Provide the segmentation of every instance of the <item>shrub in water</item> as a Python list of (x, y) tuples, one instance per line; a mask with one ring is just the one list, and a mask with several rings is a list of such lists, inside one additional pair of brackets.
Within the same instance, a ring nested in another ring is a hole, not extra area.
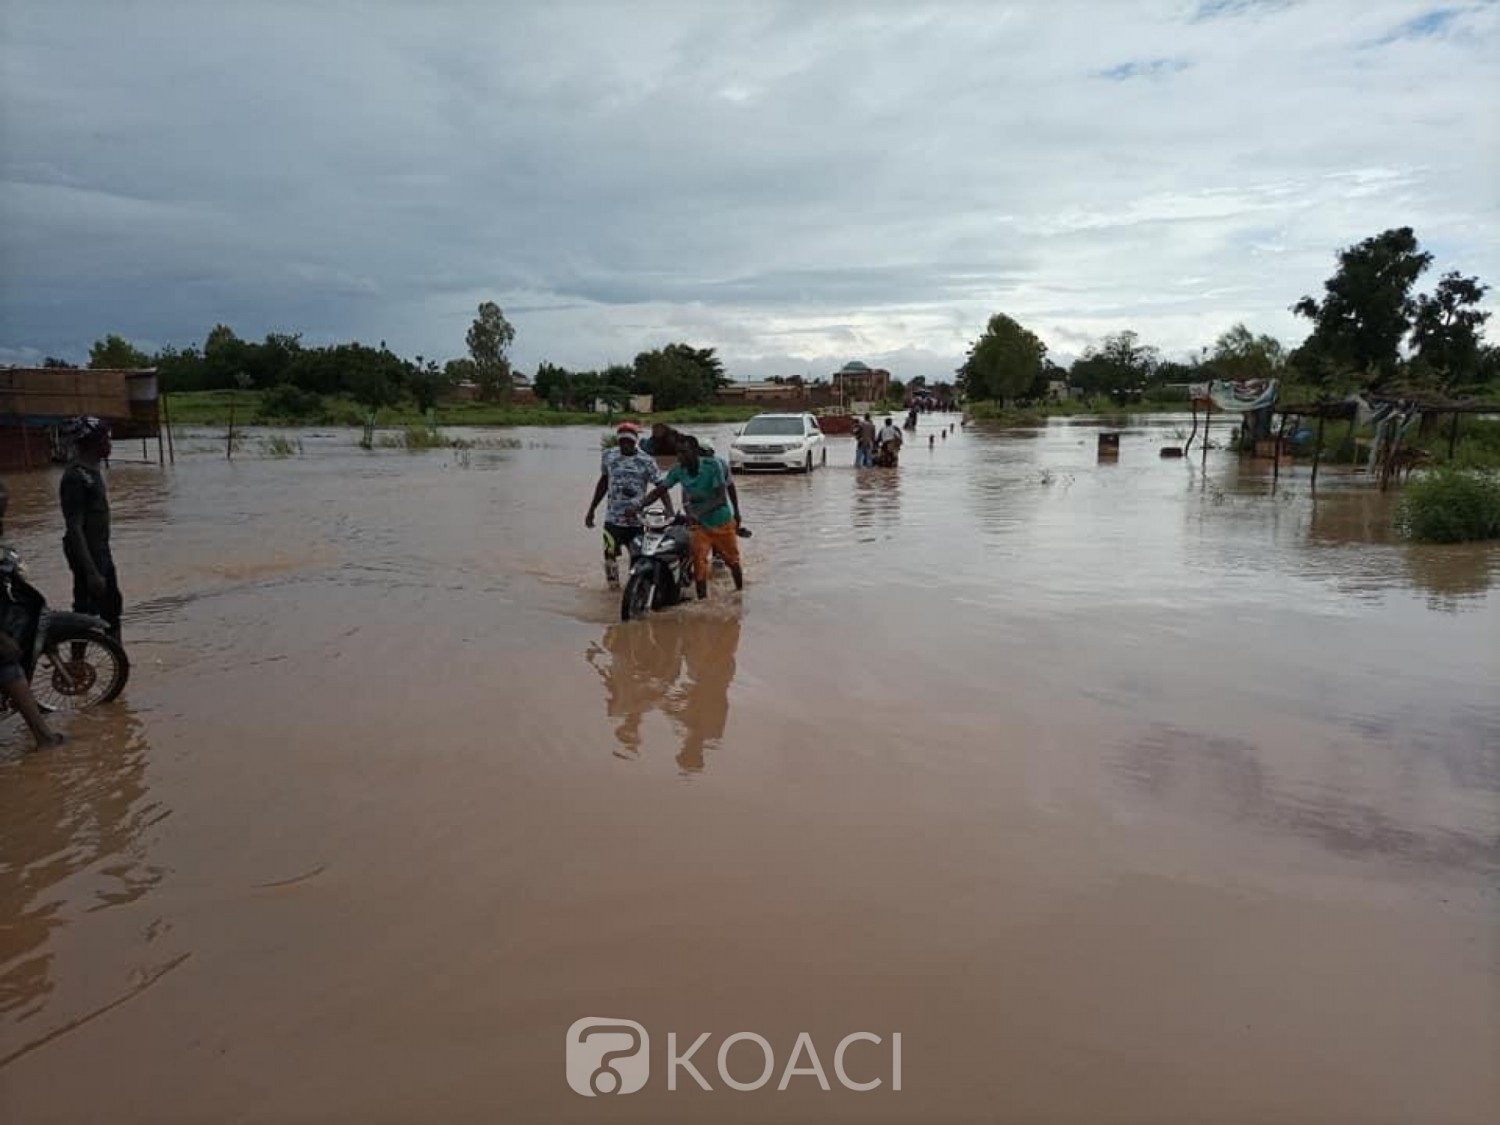
[(1490, 473), (1445, 468), (1426, 476), (1409, 486), (1398, 507), (1397, 525), (1402, 534), (1419, 541), (1448, 543), (1500, 538), (1500, 477)]

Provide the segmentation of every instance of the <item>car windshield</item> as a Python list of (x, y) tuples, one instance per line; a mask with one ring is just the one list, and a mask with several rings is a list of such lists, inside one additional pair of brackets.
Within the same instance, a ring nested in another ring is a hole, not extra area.
[(744, 436), (801, 436), (804, 432), (803, 419), (796, 417), (759, 417), (751, 420), (744, 429)]

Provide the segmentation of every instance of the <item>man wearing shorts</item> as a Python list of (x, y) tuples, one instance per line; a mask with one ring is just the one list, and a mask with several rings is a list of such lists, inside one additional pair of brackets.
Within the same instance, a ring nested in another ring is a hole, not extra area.
[(728, 485), (723, 468), (717, 458), (704, 456), (696, 440), (690, 437), (679, 445), (678, 463), (646, 497), (640, 506), (644, 508), (664, 496), (673, 485), (680, 485), (683, 491), (684, 506), (691, 525), (692, 561), (698, 599), (706, 598), (711, 556), (715, 551), (723, 558), (734, 580), (736, 589), (743, 589), (743, 574), (738, 546), (738, 526), (728, 493)]
[(653, 457), (638, 449), (638, 427), (628, 422), (617, 427), (618, 448), (604, 451), (601, 461), (601, 471), (585, 521), (585, 527), (594, 528), (595, 512), (601, 500), (608, 496), (604, 529), (604, 562), (607, 581), (611, 589), (619, 586), (618, 558), (621, 548), (642, 532), (638, 509), (649, 506), (643, 501), (647, 491), (664, 479)]

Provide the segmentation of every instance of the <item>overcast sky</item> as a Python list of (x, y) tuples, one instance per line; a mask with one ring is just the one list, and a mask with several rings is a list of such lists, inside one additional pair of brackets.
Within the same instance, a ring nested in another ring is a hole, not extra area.
[(855, 357), (908, 376), (945, 377), (993, 311), (1016, 316), (1065, 360), (1104, 333), (1130, 327), (1171, 355), (1198, 347), (1238, 320), (1294, 343), (1306, 334), (1286, 308), (1329, 276), (1338, 248), (1392, 226), (1412, 225), (1437, 262), (1500, 284), (1500, 4), (1246, 0), (1003, 4), (506, 2), (0, 0), (0, 362), (36, 362), (46, 353), (84, 360), (91, 340), (115, 330), (147, 348), (198, 343), (217, 321), (250, 338), (285, 330), (317, 343), (357, 339), (439, 359), (460, 355), (478, 301), (496, 299), (518, 331), (512, 358), (528, 372), (541, 360), (592, 368), (677, 339), (718, 348), (735, 377), (826, 373)]

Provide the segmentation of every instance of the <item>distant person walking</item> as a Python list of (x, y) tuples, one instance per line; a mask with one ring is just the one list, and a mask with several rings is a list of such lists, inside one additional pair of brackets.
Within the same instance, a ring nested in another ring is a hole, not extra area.
[(873, 467), (873, 458), (875, 439), (875, 427), (868, 413), (861, 419), (857, 419), (855, 423), (856, 452), (855, 467), (861, 468)]
[(110, 546), (110, 506), (101, 464), (111, 453), (109, 425), (94, 417), (73, 418), (63, 428), (63, 435), (73, 446), (73, 455), (62, 475), (59, 486), (60, 503), (65, 524), (64, 553), (74, 579), (73, 611), (102, 618), (117, 641), (120, 637), (123, 603)]

